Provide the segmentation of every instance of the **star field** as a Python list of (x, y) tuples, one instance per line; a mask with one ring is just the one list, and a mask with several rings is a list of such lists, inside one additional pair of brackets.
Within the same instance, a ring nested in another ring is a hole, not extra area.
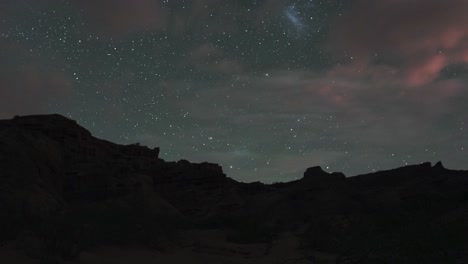
[(468, 5), (458, 0), (443, 4), (436, 1), (419, 1), (406, 5), (385, 0), (378, 3), (362, 0), (231, 1), (211, 0), (114, 0), (39, 0), (3, 0), (0, 5), (0, 119), (15, 115), (57, 112), (76, 120), (98, 137), (124, 144), (138, 143), (161, 147), (161, 157), (167, 160), (185, 159), (196, 162), (208, 161), (221, 164), (227, 175), (242, 181), (287, 181), (300, 177), (305, 168), (318, 165), (329, 171), (341, 171), (350, 175), (426, 161), (443, 160), (448, 167), (467, 168), (467, 98), (468, 28), (463, 25)]

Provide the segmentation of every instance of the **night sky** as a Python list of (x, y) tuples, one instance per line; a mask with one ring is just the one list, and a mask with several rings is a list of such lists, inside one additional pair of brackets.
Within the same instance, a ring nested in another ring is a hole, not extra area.
[(221, 164), (227, 175), (241, 181), (287, 181), (300, 177), (307, 167), (319, 165), (328, 171), (342, 171), (348, 176), (428, 161), (442, 160), (447, 168), (468, 169), (468, 1), (464, 0), (290, 0), (0, 0), (0, 118), (9, 118), (15, 115), (58, 113), (76, 120), (98, 137), (124, 144), (138, 143), (161, 148), (161, 157), (166, 160), (186, 159), (195, 162), (208, 161)]

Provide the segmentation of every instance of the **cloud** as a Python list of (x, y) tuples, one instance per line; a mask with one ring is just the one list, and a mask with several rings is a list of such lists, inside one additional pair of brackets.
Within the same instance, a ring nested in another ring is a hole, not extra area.
[(353, 61), (349, 63), (350, 68), (363, 67), (365, 72), (371, 70), (376, 64), (376, 59), (381, 64), (393, 65), (398, 71), (399, 77), (405, 80), (406, 87), (420, 87), (432, 82), (437, 79), (441, 70), (452, 64), (468, 62), (468, 15), (468, 2), (461, 0), (450, 0), (446, 1), (430, 0), (399, 1), (391, 0), (374, 1), (364, 0), (358, 0), (354, 3), (353, 8), (338, 18), (332, 26), (326, 47), (336, 55), (348, 58), (353, 57)]
[[(467, 97), (463, 83), (459, 80), (450, 79), (436, 81), (424, 85), (424, 91), (406, 87), (406, 81), (401, 79), (398, 70), (389, 66), (377, 65), (362, 72), (353, 72), (348, 66), (336, 67), (324, 74), (315, 73), (310, 71), (271, 71), (269, 76), (243, 75), (230, 81), (208, 84), (204, 82), (192, 83), (196, 96), (192, 94), (180, 99), (174, 107), (187, 110), (192, 118), (230, 129), (231, 141), (240, 142), (250, 151), (265, 160), (265, 156), (280, 157), (288, 161), (271, 161), (271, 164), (280, 163), (281, 167), (275, 165), (276, 173), (272, 170), (271, 177), (285, 177), (278, 175), (282, 166), (289, 178), (299, 173), (285, 170), (316, 164), (330, 166), (330, 170), (344, 170), (350, 175), (366, 172), (376, 168), (389, 168), (402, 165), (406, 160), (410, 163), (415, 159), (404, 156), (404, 152), (421, 154), (416, 162), (433, 159), (424, 149), (441, 148), (448, 142), (442, 139), (451, 128), (440, 124), (453, 122), (446, 119), (446, 115), (460, 112), (460, 101)], [(248, 175), (268, 181), (268, 166), (259, 166), (258, 171), (241, 171), (238, 175)], [(392, 152), (399, 153), (398, 160), (387, 155)], [(305, 157), (311, 157), (307, 164), (297, 165), (304, 162)], [(232, 157), (231, 153), (226, 153), (223, 157)]]
[(181, 64), (184, 68), (187, 64), (197, 68), (197, 69), (211, 74), (215, 73), (220, 74), (234, 74), (243, 72), (246, 66), (241, 62), (237, 59), (228, 57), (222, 49), (215, 46), (209, 42), (205, 42), (193, 48), (189, 52), (188, 58), (181, 61)]
[[(83, 10), (91, 32), (105, 37), (120, 38), (125, 37), (131, 34), (145, 32), (158, 32), (166, 30), (172, 34), (177, 34), (181, 35), (189, 31), (193, 30), (200, 34), (222, 33), (228, 31), (233, 31), (237, 30), (236, 13), (232, 13), (236, 5), (234, 2), (229, 2), (218, 0), (193, 0), (184, 2), (180, 1), (144, 0), (72, 0), (79, 8)], [(221, 19), (224, 23), (218, 23)], [(184, 8), (180, 8), (183, 4)]]
[(283, 8), (287, 5), (287, 1), (279, 0), (265, 0), (257, 11), (257, 15), (258, 20), (262, 20), (278, 14), (282, 12)]
[(218, 58), (223, 56), (223, 51), (212, 44), (208, 42), (199, 45), (193, 48), (190, 52), (190, 60), (191, 64), (204, 62), (211, 61)]
[(50, 112), (51, 106), (60, 105), (67, 99), (71, 92), (71, 82), (63, 72), (52, 69), (47, 69), (42, 60), (32, 55), (28, 49), (9, 43), (2, 41), (0, 45), (0, 118), (10, 118), (15, 115), (20, 115), (44, 113)]
[(131, 33), (147, 31), (155, 31), (160, 30), (166, 27), (168, 22), (169, 12), (162, 4), (161, 0), (101, 0), (97, 1), (93, 0), (74, 0), (75, 4), (82, 8), (87, 19), (90, 25), (90, 30), (102, 36), (111, 37), (124, 37)]

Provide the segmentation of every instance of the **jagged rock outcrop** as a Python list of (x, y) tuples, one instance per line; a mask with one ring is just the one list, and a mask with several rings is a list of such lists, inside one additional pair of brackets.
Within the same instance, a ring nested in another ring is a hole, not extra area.
[(125, 199), (131, 195), (144, 195), (147, 204), (152, 205), (153, 211), (173, 216), (179, 213), (187, 215), (204, 215), (207, 211), (215, 209), (222, 200), (219, 196), (223, 193), (226, 176), (219, 165), (209, 163), (193, 164), (187, 161), (173, 162), (166, 162), (159, 158), (159, 148), (151, 149), (137, 145), (124, 146), (95, 138), (89, 132), (74, 121), (59, 115), (34, 116), (16, 117), (11, 120), (0, 120), (0, 203), (1, 233), (12, 237), (26, 225), (53, 217), (59, 212), (67, 212), (77, 204), (87, 203), (89, 204), (121, 199)]
[[(148, 148), (134, 145), (122, 146), (92, 137), (91, 133), (73, 121), (59, 115), (46, 115), (42, 116), (34, 116), (16, 117), (11, 120), (3, 120), (0, 124), (0, 132), (4, 135), (0, 138), (4, 145), (9, 145), (10, 150), (6, 150), (5, 156), (14, 157), (15, 153), (20, 152), (24, 155), (30, 155), (35, 151), (39, 152), (29, 159), (31, 164), (46, 165), (56, 177), (40, 177), (44, 179), (57, 181), (53, 184), (60, 190), (53, 192), (63, 194), (64, 199), (98, 199), (123, 192), (131, 191), (137, 185), (129, 186), (126, 175), (133, 172), (151, 168), (163, 162), (158, 158), (159, 148), (152, 150)], [(21, 168), (10, 163), (6, 168), (15, 169)], [(34, 170), (46, 174), (46, 168), (38, 168)], [(20, 156), (14, 159), (25, 161)], [(46, 159), (46, 161), (40, 161), (40, 157)]]
[[(63, 194), (63, 198), (67, 200), (79, 199), (103, 199), (115, 195), (125, 194), (140, 189), (142, 184), (136, 181), (131, 175), (138, 174), (144, 174), (151, 175), (152, 185), (162, 193), (172, 193), (175, 189), (179, 189), (181, 181), (188, 188), (196, 186), (207, 191), (217, 188), (222, 185), (226, 177), (218, 165), (206, 163), (194, 164), (184, 161), (169, 163), (159, 159), (159, 148), (152, 149), (134, 144), (125, 146), (116, 144), (95, 138), (87, 130), (80, 126), (74, 121), (59, 115), (46, 115), (42, 116), (34, 116), (16, 117), (11, 120), (2, 120), (0, 124), (1, 139), (4, 145), (2, 149), (5, 153), (2, 160), (4, 170), (27, 169), (34, 165), (22, 166), (6, 161), (8, 157), (23, 161), (27, 158), (14, 155), (35, 155), (29, 158), (29, 162), (46, 167), (32, 168), (30, 173), (17, 171), (5, 172), (4, 175), (18, 175), (40, 173), (52, 173), (56, 176), (44, 176), (43, 179), (54, 180), (57, 189), (52, 192)], [(174, 183), (178, 183), (179, 187), (172, 188)]]
[(302, 180), (312, 184), (314, 183), (319, 185), (321, 184), (343, 182), (346, 178), (346, 176), (342, 173), (337, 172), (329, 173), (325, 172), (320, 166), (314, 166), (316, 167), (311, 167), (307, 169), (304, 173), (304, 176)]

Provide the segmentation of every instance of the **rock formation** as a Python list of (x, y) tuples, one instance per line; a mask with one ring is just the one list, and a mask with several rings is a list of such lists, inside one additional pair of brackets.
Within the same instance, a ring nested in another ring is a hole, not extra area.
[[(333, 256), (337, 263), (468, 263), (468, 240), (464, 234), (468, 231), (468, 172), (445, 169), (440, 162), (434, 165), (427, 163), (347, 178), (341, 173), (327, 173), (319, 167), (312, 167), (306, 170), (302, 179), (291, 182), (268, 185), (261, 183), (241, 183), (227, 177), (219, 165), (210, 163), (192, 163), (188, 161), (167, 162), (159, 158), (159, 148), (152, 149), (136, 144), (124, 146), (96, 138), (74, 121), (59, 115), (21, 116), (10, 120), (0, 120), (0, 243), (15, 242), (37, 259), (59, 255), (64, 258), (76, 257), (76, 251), (103, 244), (137, 243), (152, 247), (177, 247), (179, 242), (172, 233), (190, 229), (218, 229), (228, 231), (227, 240), (237, 243), (270, 243), (281, 234), (295, 233), (303, 246), (302, 257), (315, 264), (323, 254)], [(32, 244), (24, 241), (41, 241)]]

